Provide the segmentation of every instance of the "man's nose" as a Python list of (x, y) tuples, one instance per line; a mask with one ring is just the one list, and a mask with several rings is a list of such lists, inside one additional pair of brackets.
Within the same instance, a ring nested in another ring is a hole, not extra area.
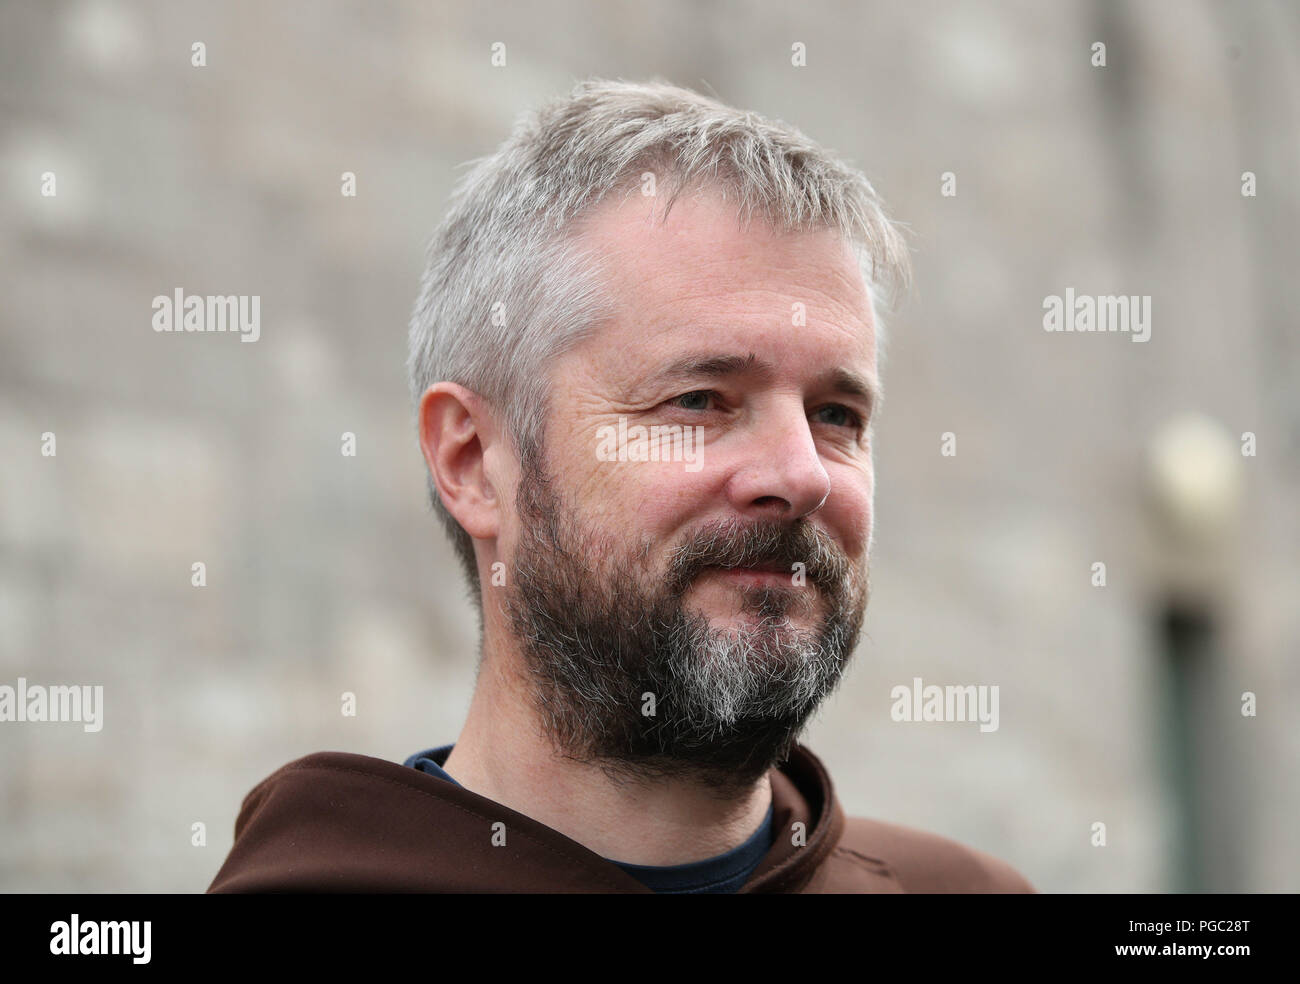
[(744, 515), (766, 514), (770, 518), (793, 521), (817, 510), (827, 499), (830, 489), (829, 476), (821, 461), (806, 413), (800, 401), (789, 401), (769, 408), (755, 419), (752, 429), (745, 436), (746, 443), (734, 472), (727, 484), (727, 493), (732, 507)]

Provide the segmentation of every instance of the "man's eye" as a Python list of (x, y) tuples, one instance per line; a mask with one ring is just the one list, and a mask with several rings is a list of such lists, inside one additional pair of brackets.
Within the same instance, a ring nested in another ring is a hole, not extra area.
[[(828, 411), (832, 412), (832, 419), (824, 421), (832, 426), (848, 427), (860, 431), (864, 429), (865, 422), (860, 414), (850, 407), (840, 404), (830, 404), (819, 409), (817, 413), (822, 414)], [(713, 390), (698, 390), (680, 395), (668, 401), (682, 409), (702, 411), (709, 409), (708, 404), (718, 396)]]
[(858, 412), (849, 407), (839, 404), (832, 404), (821, 408), (818, 412), (823, 413), (827, 411), (840, 411), (836, 416), (842, 419), (826, 421), (834, 426), (846, 426), (861, 430), (864, 426), (864, 420)]
[[(693, 391), (679, 396), (670, 401), (683, 409), (692, 410), (705, 410), (710, 399), (715, 395), (712, 391), (702, 390), (698, 391)], [(705, 405), (689, 405), (689, 402), (685, 403), (682, 401), (691, 401), (696, 399), (704, 401)]]

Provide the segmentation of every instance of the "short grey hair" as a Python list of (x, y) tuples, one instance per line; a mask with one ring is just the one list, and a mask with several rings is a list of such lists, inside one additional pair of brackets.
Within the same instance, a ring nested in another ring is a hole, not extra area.
[[(420, 293), (410, 321), (408, 373), (415, 405), (430, 385), (451, 380), (479, 394), (498, 414), (521, 460), (540, 446), (549, 406), (549, 363), (607, 322), (614, 310), (603, 273), (602, 257), (581, 242), (584, 221), (611, 192), (637, 190), (646, 171), (669, 190), (664, 216), (682, 190), (704, 185), (734, 196), (746, 219), (757, 209), (771, 226), (782, 231), (836, 230), (853, 247), (876, 314), (877, 352), (884, 352), (882, 314), (911, 277), (906, 241), (865, 176), (791, 126), (741, 110), (660, 79), (644, 82), (592, 78), (578, 83), (571, 92), (521, 116), (511, 134), (492, 155), (468, 162), (472, 167), (453, 191), (448, 212), (431, 237)], [(482, 620), (481, 589), (472, 539), (446, 509), (429, 475), (429, 499), (451, 539)]]

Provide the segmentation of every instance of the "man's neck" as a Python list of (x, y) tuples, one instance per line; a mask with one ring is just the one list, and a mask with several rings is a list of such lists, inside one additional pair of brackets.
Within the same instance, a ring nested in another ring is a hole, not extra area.
[(614, 785), (598, 766), (561, 757), (545, 735), (520, 678), (502, 667), (510, 665), (485, 645), (482, 665), (467, 720), (443, 768), (464, 787), (548, 826), (607, 859), (631, 864), (672, 865), (702, 860), (733, 850), (749, 838), (761, 824), (771, 801), (771, 783), (766, 776), (736, 798), (720, 799), (716, 793), (684, 779)]

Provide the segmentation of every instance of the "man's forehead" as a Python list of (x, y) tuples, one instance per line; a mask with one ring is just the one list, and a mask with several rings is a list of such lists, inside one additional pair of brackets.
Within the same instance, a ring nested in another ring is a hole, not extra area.
[(677, 198), (665, 222), (661, 204), (635, 195), (601, 207), (583, 232), (605, 263), (618, 314), (602, 331), (604, 349), (675, 350), (685, 358), (687, 347), (742, 351), (747, 332), (767, 330), (792, 356), (802, 349), (832, 349), (819, 361), (854, 363), (862, 374), (875, 375), (874, 315), (854, 250), (832, 229), (793, 233), (774, 230), (759, 218), (742, 228), (734, 202), (723, 201), (711, 192)]
[(581, 237), (607, 257), (616, 259), (614, 269), (627, 275), (631, 283), (654, 283), (646, 274), (688, 276), (727, 269), (796, 276), (805, 289), (836, 294), (857, 309), (869, 310), (870, 302), (854, 250), (836, 230), (827, 228), (793, 231), (775, 229), (758, 214), (742, 219), (737, 202), (716, 189), (705, 188), (680, 194), (668, 210), (665, 196), (629, 195), (604, 202), (583, 221)]

